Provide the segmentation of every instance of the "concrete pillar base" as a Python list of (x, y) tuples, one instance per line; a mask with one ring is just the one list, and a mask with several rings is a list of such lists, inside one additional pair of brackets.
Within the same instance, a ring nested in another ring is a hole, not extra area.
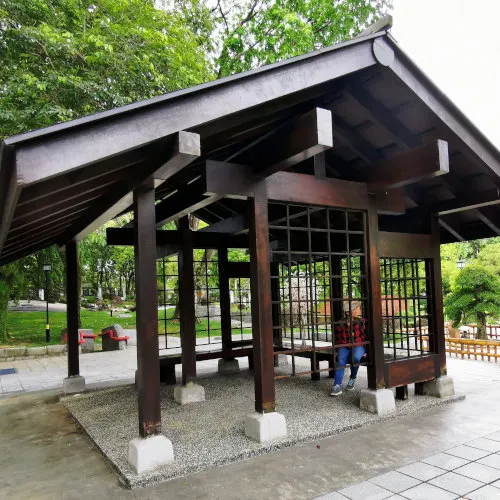
[(453, 379), (446, 375), (435, 379), (422, 383), (422, 391), (423, 395), (428, 395), (437, 397), (442, 398), (453, 396), (455, 393)]
[(378, 414), (379, 415), (383, 415), (391, 413), (395, 411), (395, 400), (393, 392), (389, 389), (371, 390), (373, 389), (364, 389), (361, 391), (360, 408), (369, 412)]
[(85, 391), (85, 381), (84, 376), (78, 375), (74, 376), (68, 377), (63, 380), (63, 392), (66, 394), (80, 393)]
[(244, 425), (245, 429), (245, 435), (250, 438), (260, 443), (269, 441), (278, 438), (286, 436), (287, 433), (285, 417), (281, 414), (276, 412), (266, 413), (263, 414), (255, 412), (246, 416)]
[(275, 367), (283, 366), (287, 366), (289, 364), (288, 357), (289, 356), (285, 355), (280, 354), (280, 355), (275, 356)]
[(182, 405), (199, 402), (205, 401), (205, 391), (203, 386), (195, 384), (191, 382), (184, 386), (176, 386), (174, 390), (174, 398), (176, 402)]
[(240, 372), (239, 363), (240, 362), (236, 359), (219, 359), (218, 364), (218, 373), (226, 375), (235, 374)]
[(128, 459), (129, 464), (138, 475), (152, 470), (158, 467), (168, 464), (174, 460), (174, 455), (172, 443), (169, 439), (162, 435), (157, 435), (147, 438), (135, 438), (129, 442)]

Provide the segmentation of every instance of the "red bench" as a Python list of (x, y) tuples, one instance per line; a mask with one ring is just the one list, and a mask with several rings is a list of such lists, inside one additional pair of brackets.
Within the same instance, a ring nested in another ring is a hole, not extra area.
[(104, 351), (121, 350), (126, 348), (129, 337), (124, 335), (123, 334), (123, 329), (120, 325), (116, 324), (109, 327), (104, 328), (99, 335), (102, 337), (102, 350)]
[[(78, 344), (81, 345), (83, 350), (94, 351), (94, 343), (97, 336), (93, 332), (93, 330), (87, 329), (79, 329), (79, 337)], [(67, 345), (68, 339), (67, 329), (66, 328), (61, 331), (61, 342)]]

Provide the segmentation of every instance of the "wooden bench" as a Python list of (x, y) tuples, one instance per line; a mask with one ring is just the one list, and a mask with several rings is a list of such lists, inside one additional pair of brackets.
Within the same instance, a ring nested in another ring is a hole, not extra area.
[[(206, 351), (200, 351), (196, 352), (196, 361), (202, 361), (214, 359), (234, 359), (240, 357), (248, 357), (249, 367), (253, 370), (253, 347), (242, 347), (234, 349), (225, 349)], [(176, 385), (175, 366), (182, 363), (182, 355), (178, 354), (166, 355), (160, 356), (159, 360), (160, 368), (160, 381), (164, 382), (168, 385)], [(235, 342), (232, 346), (236, 347)]]
[(122, 350), (127, 346), (128, 336), (123, 335), (123, 329), (120, 325), (116, 324), (102, 329), (101, 333), (99, 334), (102, 338), (102, 350), (105, 351)]

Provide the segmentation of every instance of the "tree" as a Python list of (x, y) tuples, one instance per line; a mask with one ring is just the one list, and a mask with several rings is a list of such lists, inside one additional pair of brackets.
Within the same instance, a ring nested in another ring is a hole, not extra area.
[(500, 241), (496, 241), (484, 246), (479, 252), (477, 259), (477, 263), (499, 278), (500, 278)]
[(19, 261), (0, 267), (0, 343), (5, 343), (7, 340), (7, 320), (8, 302), (10, 298), (17, 298), (19, 291), (19, 287), (22, 285), (23, 271)]
[(220, 33), (218, 46), (219, 54), (215, 61), (218, 67), (218, 78), (303, 54), (351, 38), (388, 11), (392, 6), (391, 0), (257, 0), (244, 0), (237, 2), (230, 0), (218, 0), (213, 12)]
[(2, 55), (2, 70), (0, 74), (0, 121), (2, 125), (0, 133), (3, 137), (116, 107), (194, 85), (213, 78), (213, 71), (208, 56), (212, 46), (210, 38), (213, 22), (208, 8), (196, 0), (184, 3), (182, 8), (171, 10), (156, 9), (153, 0), (96, 0), (92, 2), (79, 0), (0, 0), (0, 51)]
[(476, 265), (472, 265), (460, 271), (456, 279), (455, 285), (455, 289), (448, 297), (445, 302), (446, 311), (453, 320), (455, 328), (465, 316), (472, 315), (476, 319), (478, 327), (477, 339), (487, 339), (486, 330), (487, 318), (490, 317), (497, 319), (500, 315), (500, 280), (494, 275), (487, 270)]

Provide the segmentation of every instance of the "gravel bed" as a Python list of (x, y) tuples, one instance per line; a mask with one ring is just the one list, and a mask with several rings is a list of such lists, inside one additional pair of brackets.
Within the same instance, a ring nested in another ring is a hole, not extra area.
[[(326, 437), (374, 423), (411, 414), (421, 410), (459, 400), (465, 396), (457, 396), (441, 399), (428, 396), (412, 396), (406, 401), (396, 401), (396, 412), (390, 416), (382, 417), (359, 410), (360, 389), (367, 387), (366, 372), (360, 369), (356, 390), (335, 398), (330, 397), (331, 379), (327, 378), (314, 382), (308, 377), (295, 377), (276, 381), (277, 410), (286, 416), (288, 435), (269, 444), (256, 443), (245, 437), (243, 425), (244, 416), (253, 411), (254, 392), (252, 372), (243, 371), (238, 375), (225, 376), (212, 374), (197, 379), (205, 388), (207, 401), (181, 407), (173, 400), (173, 387), (163, 385), (161, 389), (161, 405), (163, 434), (171, 440), (174, 446), (175, 462), (152, 472), (138, 476), (132, 471), (127, 462), (128, 442), (138, 436), (137, 396), (134, 386), (129, 386), (63, 397), (61, 401), (82, 426), (99, 449), (119, 473), (127, 486), (131, 488), (148, 485), (276, 450), (285, 447)], [(290, 366), (276, 368), (277, 373), (290, 370)]]

